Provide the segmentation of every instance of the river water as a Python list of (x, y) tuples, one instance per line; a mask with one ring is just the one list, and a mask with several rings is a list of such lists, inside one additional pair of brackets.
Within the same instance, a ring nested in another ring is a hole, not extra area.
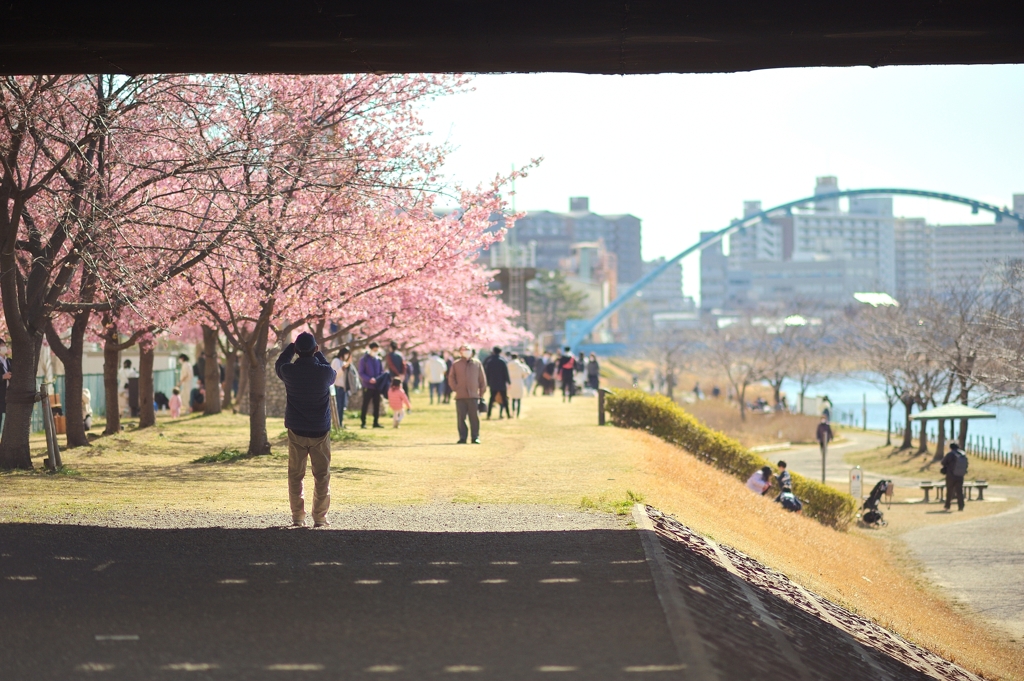
[[(833, 379), (811, 386), (806, 396), (828, 396), (834, 405), (832, 421), (863, 427), (862, 413), (865, 396), (867, 404), (867, 425), (869, 429), (885, 430), (888, 408), (884, 391), (877, 383), (871, 381), (869, 374)], [(980, 436), (991, 439), (994, 446), (1001, 440), (1002, 451), (1024, 451), (1024, 414), (1020, 407), (1011, 405), (989, 405), (981, 408), (996, 415), (996, 419), (977, 419), (969, 421), (968, 436)], [(798, 403), (799, 385), (795, 382), (787, 380), (782, 385), (790, 404)], [(905, 418), (905, 410), (900, 402), (893, 407), (893, 427), (902, 424)], [(937, 423), (929, 421), (928, 428), (930, 433), (934, 433)]]

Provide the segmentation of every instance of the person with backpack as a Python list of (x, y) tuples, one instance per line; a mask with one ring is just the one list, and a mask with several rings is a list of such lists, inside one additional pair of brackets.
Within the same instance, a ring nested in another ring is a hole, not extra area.
[(571, 347), (564, 347), (564, 353), (558, 360), (557, 367), (562, 383), (562, 390), (563, 402), (570, 402), (575, 392), (574, 372), (575, 372), (577, 363), (571, 351)]
[(487, 408), (487, 420), (491, 419), (493, 406), (497, 400), (499, 408), (499, 419), (503, 418), (503, 410), (511, 419), (508, 394), (508, 389), (510, 378), (508, 367), (501, 355), (501, 348), (496, 346), (492, 349), (492, 354), (485, 359), (483, 363), (486, 379), (490, 392)]
[(963, 488), (964, 477), (967, 473), (969, 462), (967, 456), (960, 451), (959, 443), (954, 441), (950, 445), (950, 450), (942, 460), (941, 471), (946, 477), (946, 491), (945, 510), (950, 512), (953, 496), (956, 494), (959, 511), (963, 511), (965, 506)]

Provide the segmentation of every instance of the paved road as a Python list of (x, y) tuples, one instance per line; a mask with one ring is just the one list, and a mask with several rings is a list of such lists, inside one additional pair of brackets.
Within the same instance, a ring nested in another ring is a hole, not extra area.
[(999, 486), (990, 488), (989, 495), (1018, 498), (1023, 503), (1002, 514), (937, 526), (917, 529), (902, 535), (915, 556), (926, 566), (931, 579), (974, 610), (1003, 627), (1019, 641), (1024, 640), (1024, 488)]
[[(992, 486), (986, 493), (991, 497), (1007, 497), (1019, 499), (1022, 503), (1007, 513), (912, 530), (901, 535), (914, 556), (924, 565), (931, 580), (948, 591), (951, 596), (1005, 629), (1020, 640), (1024, 640), (1024, 509), (1024, 487)], [(852, 466), (841, 459), (844, 454), (882, 446), (885, 437), (871, 432), (846, 432), (847, 441), (830, 446), (826, 474), (828, 481), (847, 483)], [(772, 460), (785, 459), (793, 471), (820, 479), (820, 453), (816, 445), (771, 453)], [(864, 494), (882, 477), (893, 479), (898, 486), (915, 486), (920, 480), (890, 476), (864, 471)]]
[(0, 525), (0, 632), (0, 676), (6, 681), (34, 681), (92, 676), (107, 679), (189, 678), (243, 679), (395, 677), (426, 678), (470, 671), (473, 678), (519, 679), (575, 670), (577, 679), (635, 678), (631, 670), (678, 670), (678, 660), (637, 534), (615, 517), (532, 507), (543, 522), (509, 522), (524, 511), (445, 505), (438, 522), (428, 508), (383, 510), (333, 515), (337, 528), (347, 525), (409, 527), (402, 529), (289, 530), (280, 528), (214, 527), (167, 529), (50, 525)]

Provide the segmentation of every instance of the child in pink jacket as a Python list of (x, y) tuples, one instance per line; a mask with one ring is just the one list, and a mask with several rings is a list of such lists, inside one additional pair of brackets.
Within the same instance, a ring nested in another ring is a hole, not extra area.
[(168, 400), (169, 404), (168, 404), (170, 412), (171, 418), (179, 418), (182, 404), (179, 388), (175, 387), (172, 392), (172, 396)]
[(400, 423), (404, 417), (406, 410), (411, 410), (411, 404), (408, 397), (404, 391), (400, 381), (396, 380), (392, 382), (388, 394), (388, 402), (394, 413), (394, 428), (398, 428)]

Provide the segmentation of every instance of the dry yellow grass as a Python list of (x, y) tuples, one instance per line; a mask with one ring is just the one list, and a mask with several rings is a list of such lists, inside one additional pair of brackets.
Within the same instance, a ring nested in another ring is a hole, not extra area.
[[(941, 479), (940, 463), (935, 461), (933, 453), (917, 454), (916, 446), (910, 450), (899, 450), (893, 447), (886, 447), (859, 453), (847, 458), (851, 463), (855, 463), (867, 469), (887, 474), (922, 479)], [(969, 455), (970, 461), (968, 479), (986, 480), (991, 484), (1024, 485), (1024, 469), (1012, 467), (996, 462), (983, 460), (976, 456)]]
[[(989, 678), (1024, 679), (1024, 651), (975, 617), (949, 604), (916, 576), (915, 568), (902, 555), (895, 540), (832, 531), (808, 519), (783, 512), (775, 503), (749, 493), (737, 480), (699, 462), (682, 451), (641, 432), (596, 426), (595, 400), (581, 398), (568, 406), (556, 398), (525, 399), (522, 420), (483, 422), (483, 446), (455, 446), (453, 407), (423, 407), (423, 400), (414, 395), (415, 409), (399, 430), (355, 431), (363, 440), (334, 448), (332, 495), (337, 512), (350, 504), (404, 504), (439, 500), (472, 503), (532, 503), (571, 507), (626, 508), (629, 490), (717, 541), (731, 544), (816, 591)], [(241, 512), (279, 512), (286, 519), (285, 458), (279, 454), (227, 464), (194, 464), (189, 461), (227, 446), (244, 446), (245, 417), (223, 415), (168, 423), (150, 432), (130, 433), (87, 451), (66, 452), (65, 461), (79, 475), (7, 474), (0, 476), (1, 521), (45, 522), (71, 514), (78, 522), (113, 511), (129, 514), (136, 509), (198, 508)], [(272, 420), (271, 435), (281, 433), (281, 421)]]

